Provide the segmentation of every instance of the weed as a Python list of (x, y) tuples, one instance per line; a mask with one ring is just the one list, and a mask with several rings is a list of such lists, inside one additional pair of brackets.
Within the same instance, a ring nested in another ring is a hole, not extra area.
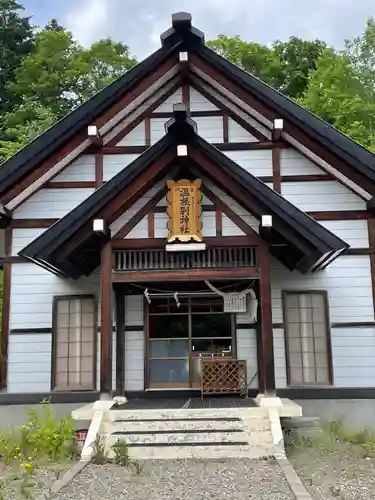
[(115, 455), (114, 460), (114, 462), (118, 465), (125, 467), (129, 466), (131, 461), (130, 460), (128, 446), (127, 441), (118, 439), (114, 445), (112, 447), (113, 450)]
[(92, 458), (93, 463), (97, 464), (98, 465), (102, 465), (108, 462), (108, 458), (106, 453), (105, 451), (105, 447), (99, 435), (96, 439), (95, 441), (92, 445), (93, 451), (93, 460)]

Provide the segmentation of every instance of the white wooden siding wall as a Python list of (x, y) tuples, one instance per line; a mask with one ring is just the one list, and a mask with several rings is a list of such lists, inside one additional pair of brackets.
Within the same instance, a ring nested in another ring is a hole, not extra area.
[(240, 313), (236, 314), (236, 328), (237, 350), (237, 355), (238, 359), (245, 360), (247, 367), (247, 379), (248, 387), (253, 388), (258, 388), (258, 373), (257, 350), (257, 332), (255, 326), (251, 327), (252, 322), (249, 313)]
[(196, 90), (190, 86), (189, 90), (190, 96), (190, 109), (192, 112), (199, 111), (211, 111), (218, 110), (218, 108), (210, 101)]
[(326, 172), (322, 169), (316, 166), (308, 159), (296, 150), (291, 148), (286, 149), (281, 149), (280, 156), (280, 170), (282, 176), (297, 175), (306, 175), (325, 174)]
[(155, 144), (158, 141), (165, 135), (165, 123), (170, 119), (166, 118), (151, 118), (150, 123), (150, 139), (151, 145)]
[(272, 176), (273, 171), (272, 166), (272, 151), (259, 149), (260, 150), (238, 151), (230, 151), (224, 152), (227, 156), (245, 170), (253, 175), (258, 177), (267, 176)]
[(173, 110), (173, 105), (177, 103), (181, 103), (183, 101), (182, 94), (182, 88), (180, 88), (170, 96), (160, 105), (155, 109), (155, 112), (172, 112)]
[[(374, 322), (374, 316), (370, 264), (370, 256), (343, 256), (334, 261), (328, 268), (321, 272), (303, 276), (297, 272), (291, 273), (276, 260), (272, 260), (271, 279), (273, 323), (283, 323), (282, 306), (282, 290), (326, 290), (328, 294), (330, 323), (357, 322)], [(334, 373), (334, 383), (335, 387), (375, 386), (375, 340), (373, 327), (351, 328), (335, 328), (331, 328), (332, 340), (332, 349)], [(278, 328), (274, 333), (275, 364), (277, 387), (281, 388), (286, 386), (284, 331)], [(366, 373), (368, 377), (360, 380), (361, 375)]]
[[(152, 188), (142, 197), (140, 198), (110, 226), (111, 234), (113, 236), (141, 209), (146, 205), (165, 184), (165, 181), (161, 181)], [(147, 238), (148, 234), (147, 217), (136, 226), (133, 229), (126, 237), (129, 238)]]
[(59, 174), (51, 180), (51, 183), (56, 182), (74, 182), (91, 181), (95, 181), (95, 155), (81, 155), (68, 166)]
[(206, 117), (193, 117), (194, 120), (197, 124), (198, 130), (198, 134), (209, 143), (223, 143), (224, 140), (223, 135), (223, 118), (220, 116), (210, 116)]
[(335, 387), (375, 387), (375, 328), (371, 327), (363, 328), (332, 328), (331, 331), (333, 362), (334, 382)]
[(103, 178), (104, 182), (109, 180), (121, 171), (131, 163), (137, 158), (138, 158), (139, 154), (117, 154), (113, 155), (103, 155)]
[(321, 221), (320, 224), (322, 225), (347, 243), (354, 248), (369, 248), (368, 227), (366, 220), (341, 220), (339, 221)]
[(21, 250), (48, 229), (46, 228), (14, 228), (12, 231), (12, 248), (11, 255), (16, 256), (20, 250)]
[[(250, 226), (255, 230), (253, 231), (259, 232), (259, 221), (252, 215), (244, 209), (235, 201), (225, 193), (221, 189), (217, 187), (209, 180), (203, 179), (204, 184), (224, 203), (230, 208)], [(226, 218), (223, 216), (223, 225)], [(227, 234), (228, 236), (233, 234)], [(223, 228), (224, 231), (224, 225)]]
[(366, 202), (337, 181), (312, 181), (308, 182), (286, 182), (282, 183), (281, 188), (282, 195), (290, 202), (303, 211), (329, 211), (352, 210), (366, 210)]
[(123, 138), (115, 145), (119, 146), (142, 146), (146, 144), (145, 121), (143, 121), (138, 125)]
[[(125, 297), (125, 322), (126, 326), (125, 339), (125, 390), (132, 391), (140, 391), (144, 390), (144, 351), (145, 333), (144, 329), (140, 331), (139, 328), (144, 326), (144, 299), (143, 295), (131, 295)], [(135, 326), (134, 330), (130, 329)]]
[(259, 140), (251, 134), (230, 117), (228, 120), (228, 138), (229, 142), (256, 142)]
[(13, 219), (40, 219), (61, 218), (81, 203), (94, 192), (94, 189), (88, 188), (49, 188), (40, 190), (17, 208), (13, 213)]
[[(72, 295), (93, 294), (98, 295), (99, 289), (99, 274), (96, 272), (88, 278), (83, 278), (76, 281), (63, 279), (54, 275), (34, 264), (22, 263), (12, 264), (10, 308), (10, 330), (19, 330), (52, 328), (52, 315), (53, 297), (60, 295)], [(9, 334), (8, 380), (8, 392), (12, 393), (23, 392), (50, 392), (51, 385), (52, 337), (50, 333), (36, 332), (32, 334)]]

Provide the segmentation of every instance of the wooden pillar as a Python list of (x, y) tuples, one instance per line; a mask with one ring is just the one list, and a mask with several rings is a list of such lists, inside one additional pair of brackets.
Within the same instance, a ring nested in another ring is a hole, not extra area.
[(258, 358), (260, 365), (258, 370), (259, 376), (259, 393), (264, 394), (275, 393), (275, 378), (274, 359), (273, 336), (272, 308), (271, 295), (271, 282), (270, 271), (269, 254), (265, 248), (259, 248), (258, 254), (258, 258), (260, 273), (260, 324), (258, 341), (259, 345), (259, 354)]
[(112, 284), (111, 280), (112, 272), (112, 264), (113, 260), (112, 255), (112, 249), (111, 242), (107, 242), (101, 252), (101, 329), (100, 384), (100, 392), (103, 394), (110, 394), (112, 391), (112, 334), (113, 330), (112, 313), (113, 306), (112, 301)]
[[(9, 336), (10, 314), (11, 281), (11, 268), (12, 264), (8, 262), (3, 264), (3, 290), (2, 313), (2, 321), (0, 337), (0, 389), (3, 389), (7, 387), (8, 352)], [(12, 252), (12, 228), (9, 227), (5, 229), (5, 253), (6, 257), (10, 257)]]
[(121, 291), (115, 290), (116, 310), (116, 394), (123, 396), (125, 387), (124, 381), (125, 377), (125, 296)]

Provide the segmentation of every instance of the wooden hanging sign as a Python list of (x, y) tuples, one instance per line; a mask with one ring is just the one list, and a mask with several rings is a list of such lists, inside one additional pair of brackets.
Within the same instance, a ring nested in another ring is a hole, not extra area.
[(201, 228), (201, 180), (181, 180), (177, 181), (167, 180), (168, 193), (167, 197), (169, 204), (167, 213), (169, 217), (168, 224), (168, 243), (177, 240), (181, 242), (187, 242), (191, 240), (200, 242), (202, 241)]

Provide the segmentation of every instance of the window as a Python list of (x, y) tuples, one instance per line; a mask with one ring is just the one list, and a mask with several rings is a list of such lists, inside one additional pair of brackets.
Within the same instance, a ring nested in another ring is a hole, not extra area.
[(328, 301), (326, 292), (283, 292), (284, 309), (285, 336), (287, 359), (288, 384), (292, 386), (315, 385), (328, 385), (332, 383), (331, 357), (330, 338), (328, 320)]
[(53, 344), (54, 357), (53, 390), (91, 390), (95, 388), (96, 336), (97, 325), (96, 302), (94, 296), (74, 296), (70, 297), (56, 297), (54, 305), (54, 321)]

